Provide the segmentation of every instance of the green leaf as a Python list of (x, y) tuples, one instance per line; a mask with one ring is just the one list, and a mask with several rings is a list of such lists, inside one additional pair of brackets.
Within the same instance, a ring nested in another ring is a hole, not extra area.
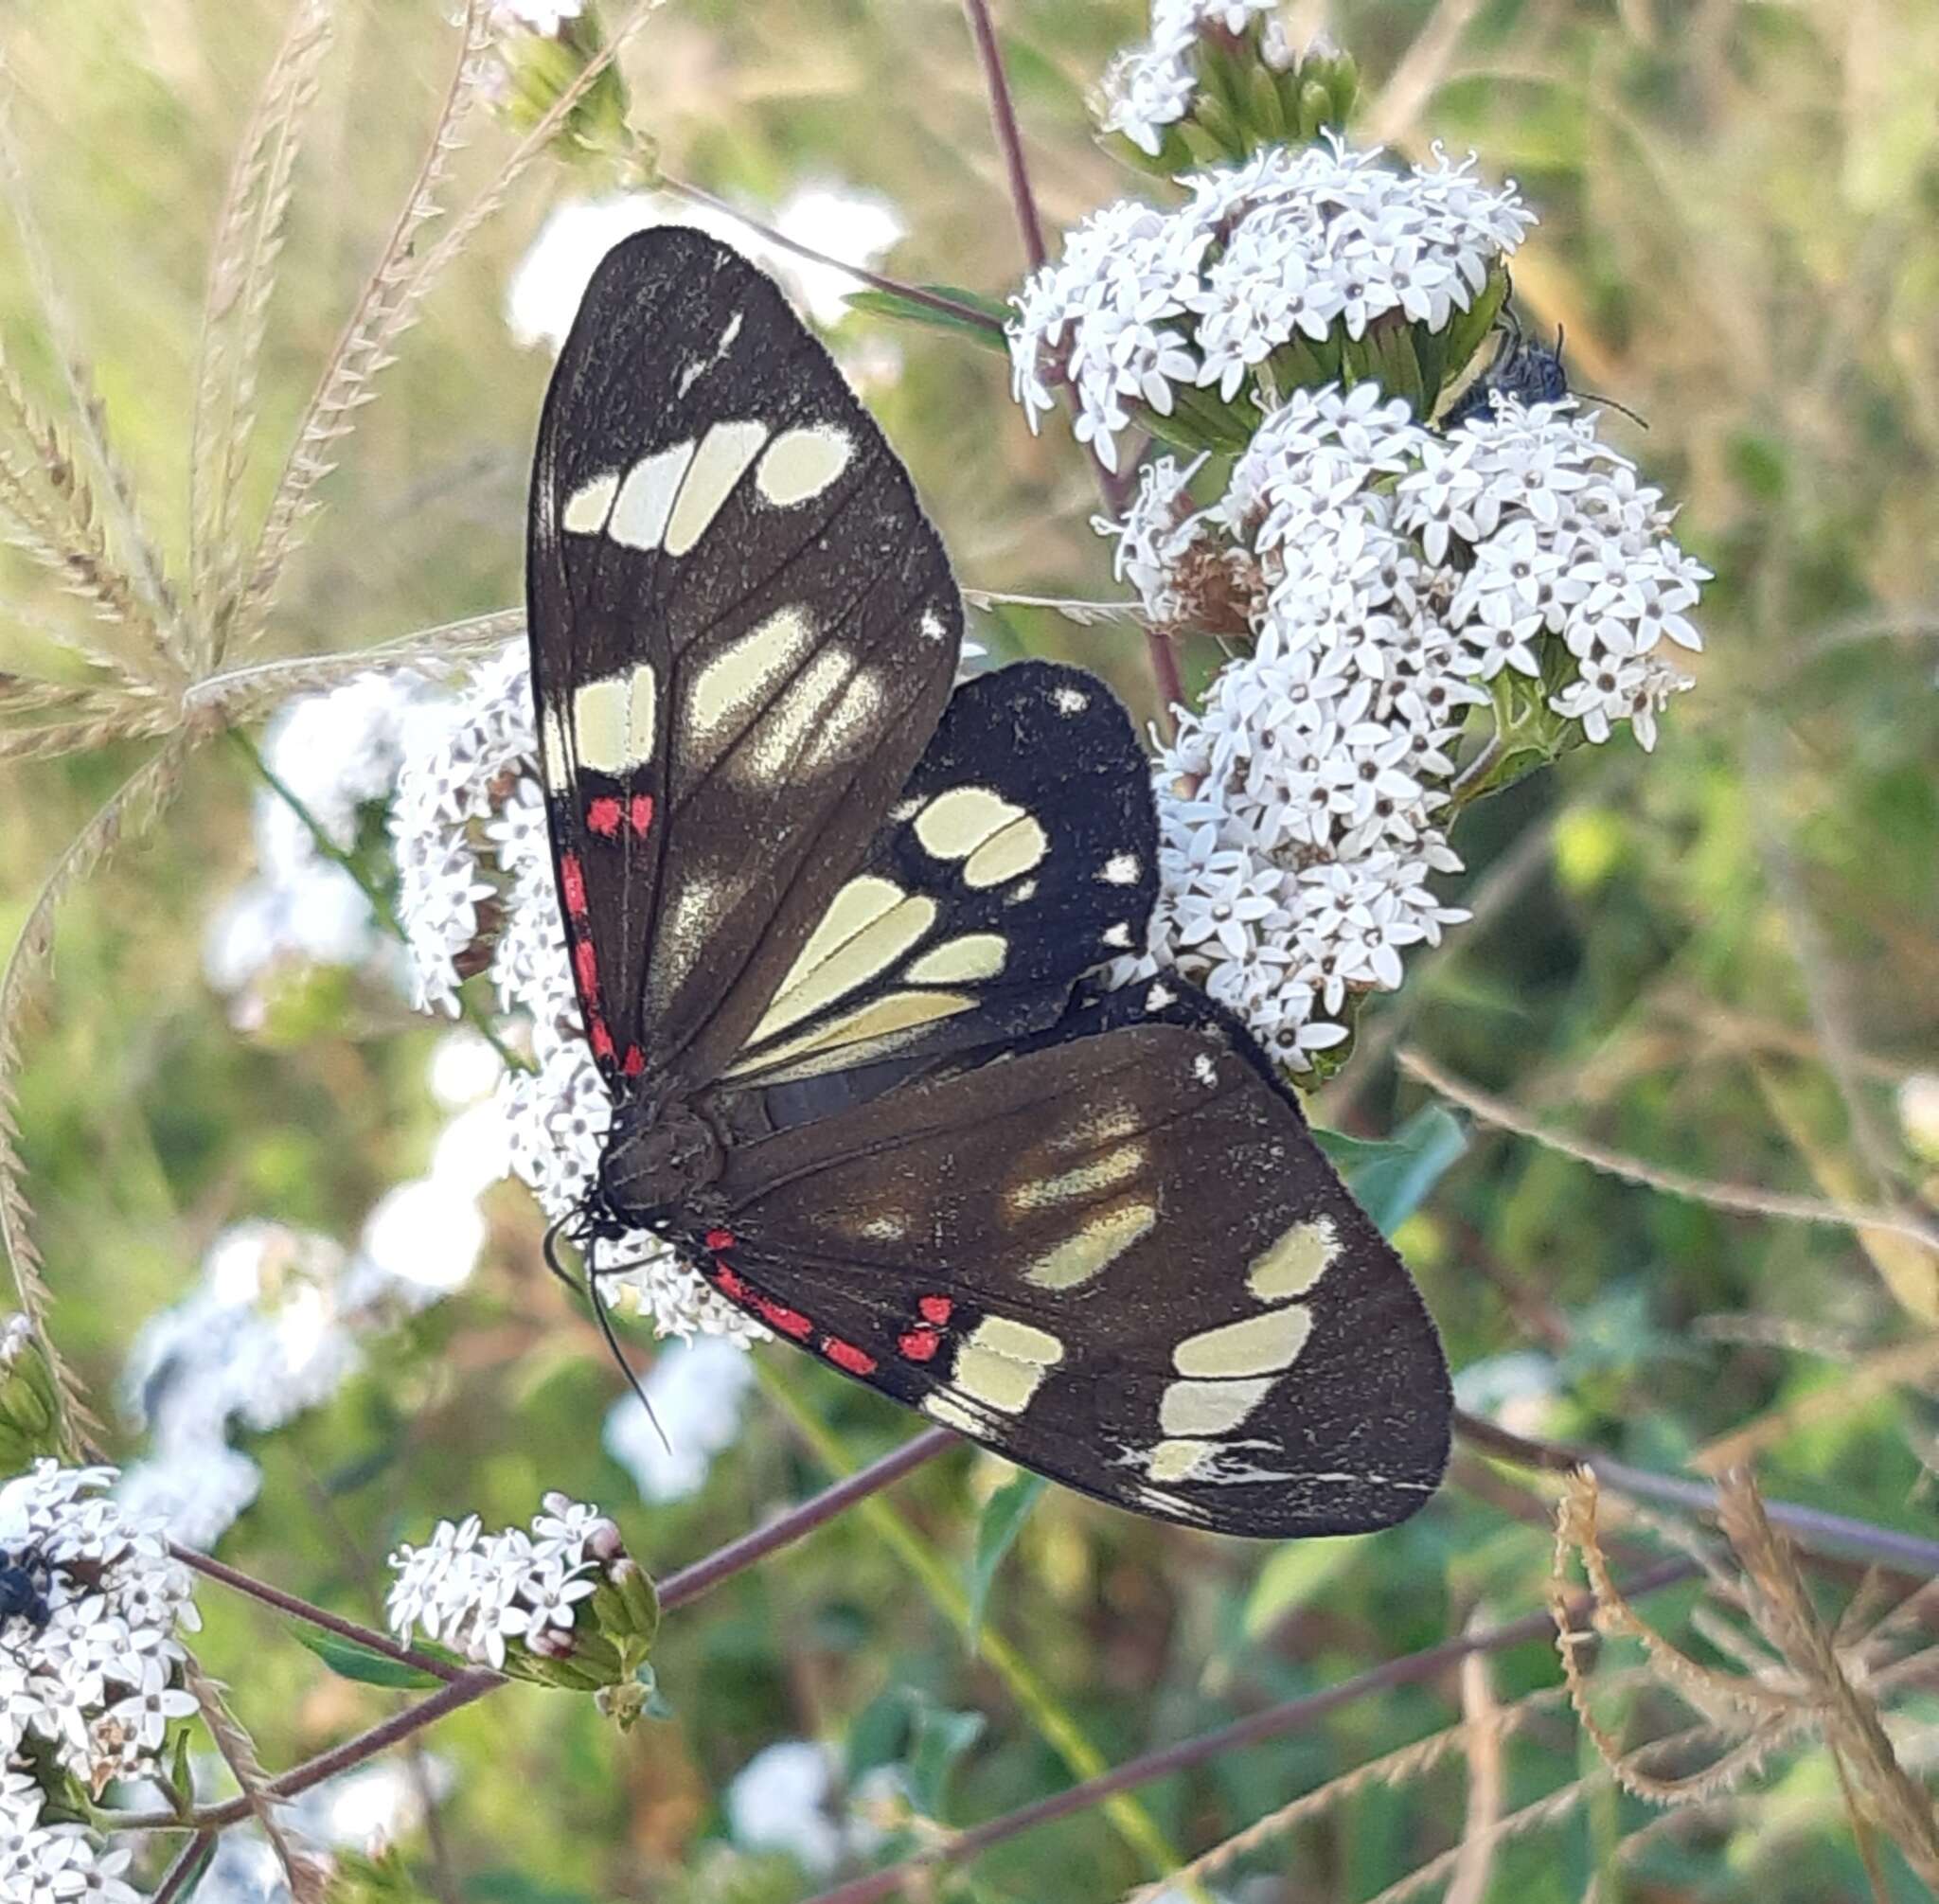
[(974, 292), (948, 285), (926, 285), (919, 288), (967, 308), (961, 312), (939, 309), (896, 292), (870, 290), (848, 294), (845, 301), (853, 309), (965, 335), (993, 350), (1007, 353), (1008, 346), (1003, 330), (1010, 313), (1006, 304)]
[[(329, 1632), (298, 1625), (294, 1629), (296, 1639), (339, 1676), (355, 1682), (389, 1688), (430, 1688), (445, 1683), (436, 1676), (400, 1662), (361, 1644)], [(442, 1649), (423, 1648), (443, 1658)], [(450, 1662), (456, 1666), (464, 1664), (453, 1655)]]
[(987, 1597), (994, 1576), (1047, 1485), (1041, 1476), (1021, 1471), (994, 1492), (979, 1521), (975, 1553), (967, 1581), (968, 1617), (967, 1638), (972, 1654), (977, 1648)]
[(907, 1764), (913, 1803), (922, 1816), (939, 1820), (944, 1814), (947, 1786), (957, 1763), (980, 1736), (986, 1723), (983, 1715), (972, 1711), (956, 1711), (935, 1705), (923, 1697), (911, 1694), (912, 1738)]
[(1440, 1177), (1465, 1150), (1467, 1139), (1461, 1124), (1442, 1106), (1432, 1103), (1416, 1112), (1389, 1141), (1363, 1141), (1331, 1131), (1316, 1130), (1314, 1134), (1341, 1172), (1350, 1191), (1385, 1236), (1390, 1236), (1418, 1208)]
[(1254, 1641), (1270, 1630), (1285, 1613), (1316, 1598), (1363, 1550), (1354, 1538), (1300, 1539), (1282, 1543), (1269, 1554), (1254, 1579), (1242, 1614), (1244, 1632)]

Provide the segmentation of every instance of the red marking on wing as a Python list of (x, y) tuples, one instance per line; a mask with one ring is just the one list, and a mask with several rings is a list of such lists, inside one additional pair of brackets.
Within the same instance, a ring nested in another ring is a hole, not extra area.
[(933, 1359), (940, 1343), (940, 1337), (934, 1329), (920, 1328), (904, 1333), (898, 1339), (898, 1348), (904, 1358), (913, 1361), (925, 1362)]
[(735, 1246), (736, 1238), (730, 1231), (717, 1228), (706, 1232), (703, 1238), (704, 1247), (710, 1251), (718, 1252)]
[(853, 1375), (863, 1377), (873, 1374), (879, 1365), (877, 1360), (854, 1344), (831, 1336), (825, 1336), (820, 1345), (827, 1358), (837, 1366)]
[(952, 1312), (953, 1305), (950, 1297), (938, 1295), (926, 1295), (919, 1298), (917, 1307), (920, 1314), (925, 1322), (940, 1326), (948, 1323)]
[(611, 838), (617, 837), (621, 823), (621, 802), (617, 797), (608, 795), (596, 797), (587, 806), (586, 822), (590, 830), (599, 837)]
[(779, 1332), (798, 1340), (805, 1339), (812, 1330), (813, 1325), (809, 1317), (763, 1296), (755, 1295), (754, 1307), (763, 1321)]
[(644, 1058), (640, 1046), (631, 1043), (627, 1049), (622, 1068), (624, 1075), (631, 1077), (639, 1077), (644, 1069)]
[(591, 1020), (589, 1037), (591, 1045), (596, 1057), (604, 1061), (610, 1061), (614, 1052), (614, 1042), (610, 1030), (603, 1019), (596, 1015)]
[(748, 1285), (732, 1268), (723, 1262), (717, 1262), (713, 1275), (711, 1279), (724, 1295), (735, 1302), (746, 1302), (751, 1294)]
[(582, 995), (589, 999), (597, 997), (599, 989), (596, 952), (591, 939), (581, 939), (573, 948), (573, 959), (576, 977)]
[(651, 824), (655, 804), (652, 796), (646, 794), (636, 794), (632, 797), (630, 808), (630, 823), (634, 833), (642, 837), (647, 833)]
[(584, 917), (588, 911), (587, 895), (582, 867), (577, 855), (567, 852), (560, 856), (560, 876), (563, 898), (568, 915), (576, 919)]

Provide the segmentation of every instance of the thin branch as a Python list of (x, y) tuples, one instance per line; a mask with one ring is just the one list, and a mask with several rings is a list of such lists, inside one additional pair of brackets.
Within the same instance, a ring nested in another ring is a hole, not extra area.
[[(1455, 1412), (1456, 1437), (1478, 1450), (1512, 1464), (1564, 1474), (1587, 1468), (1604, 1486), (1618, 1493), (1707, 1516), (1717, 1514), (1720, 1494), (1712, 1484), (1650, 1472), (1590, 1450), (1521, 1436), (1459, 1409)], [(1774, 1501), (1764, 1504), (1768, 1517), (1806, 1548), (1849, 1554), (1921, 1575), (1939, 1575), (1939, 1541), (1799, 1504)]]
[(294, 1618), (450, 1683), (466, 1676), (464, 1670), (439, 1658), (396, 1643), (388, 1635), (341, 1616), (172, 1540), (169, 1543), (171, 1556), (183, 1564), (215, 1581)]
[(1002, 321), (987, 311), (923, 287), (890, 277), (822, 252), (786, 235), (739, 207), (703, 187), (665, 172), (657, 172), (654, 183), (668, 193), (735, 220), (774, 246), (820, 265), (842, 273), (873, 288), (1001, 335), (1005, 328)]
[[(1192, 1768), (1226, 1753), (1308, 1729), (1325, 1715), (1368, 1696), (1433, 1678), (1473, 1653), (1502, 1651), (1552, 1634), (1553, 1615), (1545, 1609), (1492, 1628), (1471, 1630), (1379, 1665), (1318, 1691), (1276, 1704), (1222, 1728), (1132, 1758), (1105, 1773), (960, 1833), (921, 1855), (815, 1895), (808, 1904), (876, 1904), (911, 1885), (920, 1885), (937, 1867), (956, 1865), (1038, 1826), (1091, 1808), (1112, 1795)], [(1684, 1580), (1698, 1572), (1693, 1562), (1680, 1557), (1661, 1562), (1625, 1583), (1625, 1593), (1638, 1596)], [(1586, 1593), (1577, 1602), (1585, 1618), (1593, 1607)]]
[[(1013, 207), (1031, 271), (1043, 267), (1047, 254), (1011, 96), (986, 0), (964, 0), (966, 15), (978, 50), (995, 133), (1006, 162)], [(1147, 660), (1157, 692), (1159, 728), (1168, 738), (1176, 731), (1176, 709), (1184, 705), (1185, 696), (1174, 644), (1167, 632), (1147, 623), (1145, 631)], [(1136, 481), (1136, 461), (1120, 472), (1106, 468), (1094, 444), (1088, 453), (1107, 515), (1115, 518), (1123, 512)]]
[(964, 7), (983, 69), (994, 132), (1004, 157), (1015, 213), (1030, 268), (1034, 273), (1047, 261), (1047, 252), (1022, 144), (1021, 133), (987, 0), (964, 0)]
[(668, 1611), (703, 1594), (727, 1577), (749, 1567), (772, 1552), (811, 1533), (856, 1502), (881, 1491), (931, 1459), (958, 1444), (959, 1437), (952, 1431), (933, 1427), (764, 1524), (670, 1575), (658, 1585), (661, 1608)]
[(214, 1848), (217, 1833), (213, 1830), (201, 1830), (193, 1837), (171, 1863), (152, 1897), (151, 1904), (176, 1904), (189, 1895)]
[(1859, 1207), (1685, 1175), (1537, 1125), (1511, 1105), (1450, 1076), (1415, 1048), (1397, 1053), (1397, 1062), (1411, 1075), (1485, 1123), (1524, 1137), (1619, 1179), (1717, 1208), (1746, 1214), (1857, 1229), (1871, 1228), (1902, 1237), (1939, 1253), (1939, 1229), (1892, 1210)]

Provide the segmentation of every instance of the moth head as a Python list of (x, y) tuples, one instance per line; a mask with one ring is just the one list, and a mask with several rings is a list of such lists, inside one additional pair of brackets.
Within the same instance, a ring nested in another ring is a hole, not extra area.
[(615, 1234), (653, 1226), (656, 1219), (691, 1205), (693, 1195), (719, 1177), (724, 1163), (724, 1146), (709, 1122), (690, 1106), (681, 1103), (655, 1105), (650, 1102), (622, 1114), (602, 1160), (590, 1213), (596, 1230), (613, 1224)]

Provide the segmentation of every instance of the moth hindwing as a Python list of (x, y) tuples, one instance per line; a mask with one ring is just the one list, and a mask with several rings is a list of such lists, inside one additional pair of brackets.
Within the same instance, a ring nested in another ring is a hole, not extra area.
[(1446, 1462), (1450, 1398), (1438, 1340), (1404, 1269), (1325, 1162), (1291, 1094), (1238, 1021), (1175, 978), (1100, 992), (1094, 969), (1144, 942), (1158, 876), (1149, 770), (1125, 713), (1098, 681), (1051, 663), (1021, 663), (951, 689), (960, 641), (959, 599), (940, 543), (878, 429), (767, 278), (702, 234), (661, 227), (622, 242), (596, 273), (547, 397), (534, 475), (528, 567), (533, 673), (561, 906), (590, 1044), (614, 1094), (614, 1116), (587, 1216), (596, 1236), (648, 1229), (678, 1244), (722, 1296), (830, 1365), (1028, 1467), (1141, 1513), (1229, 1533), (1266, 1536), (1368, 1530), (1404, 1518), (1431, 1494)]

